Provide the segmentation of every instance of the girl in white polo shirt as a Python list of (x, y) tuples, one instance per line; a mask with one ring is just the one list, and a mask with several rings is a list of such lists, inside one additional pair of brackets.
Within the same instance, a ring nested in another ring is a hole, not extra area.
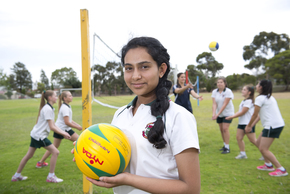
[(225, 78), (223, 77), (219, 77), (217, 81), (217, 86), (218, 88), (213, 90), (212, 93), (212, 102), (213, 100), (212, 109), (212, 119), (217, 121), (216, 122), (218, 123), (223, 141), (224, 142), (224, 146), (220, 149), (221, 153), (224, 154), (230, 153), (229, 141), (230, 139), (229, 127), (232, 120), (228, 120), (225, 118), (234, 114), (234, 107), (232, 101), (234, 98), (233, 92), (228, 88), (227, 87), (227, 83)]
[[(63, 91), (61, 95), (59, 95), (58, 112), (58, 117), (55, 124), (63, 131), (68, 133), (71, 137), (69, 140), (74, 141), (72, 142), (76, 141), (79, 135), (72, 130), (71, 128), (75, 128), (79, 130), (81, 132), (82, 128), (79, 124), (72, 120), (72, 111), (71, 106), (68, 104), (71, 103), (73, 99), (71, 92), (67, 91)], [(57, 148), (59, 147), (64, 136), (61, 135), (55, 132), (54, 133), (53, 137), (54, 137), (53, 145)], [(45, 161), (49, 156), (51, 153), (48, 151), (46, 151), (42, 158), (36, 165), (37, 168), (40, 168), (47, 164)]]
[[(274, 140), (279, 137), (283, 129), (285, 124), (281, 114), (276, 100), (272, 95), (272, 84), (270, 80), (262, 80), (256, 85), (256, 89), (259, 94), (255, 100), (255, 109), (251, 119), (249, 123), (245, 128), (246, 132), (249, 132), (254, 124), (260, 119), (264, 129), (260, 135), (257, 140), (257, 146), (262, 154), (265, 160), (265, 164), (257, 167), (258, 170), (271, 171), (275, 171), (268, 174), (271, 176), (279, 177), (288, 175), (286, 170), (279, 162), (273, 153), (269, 149)], [(273, 164), (276, 168), (276, 171), (273, 166)]]
[[(33, 128), (30, 134), (31, 140), (30, 146), (28, 151), (21, 161), (16, 173), (12, 177), (11, 181), (20, 181), (28, 179), (26, 176), (22, 176), (21, 173), (26, 164), (30, 158), (32, 158), (37, 148), (43, 147), (48, 150), (52, 154), (50, 162), (50, 170), (46, 180), (48, 182), (54, 182), (52, 183), (62, 182), (63, 180), (56, 177), (54, 173), (56, 163), (59, 151), (47, 138), (49, 134), (50, 130), (52, 130), (62, 135), (69, 140), (70, 135), (57, 127), (54, 122), (54, 108), (51, 106), (57, 101), (57, 97), (55, 92), (51, 90), (47, 90), (42, 93), (38, 117), (36, 125)], [(45, 99), (47, 103), (45, 105)]]
[(131, 145), (132, 153), (130, 162), (125, 172), (112, 177), (100, 177), (99, 181), (88, 178), (95, 185), (108, 188), (114, 187), (114, 192), (119, 194), (161, 193), (199, 193), (200, 189), (199, 148), (198, 137), (195, 118), (190, 112), (180, 106), (169, 100), (168, 94), (172, 84), (166, 79), (170, 70), (169, 55), (167, 51), (159, 41), (153, 38), (147, 37), (139, 37), (131, 40), (123, 47), (121, 60), (124, 67), (124, 78), (127, 85), (137, 96), (131, 103), (119, 109), (115, 114), (112, 123), (122, 129), (128, 137)]
[(245, 129), (246, 126), (249, 122), (253, 114), (254, 110), (254, 87), (251, 85), (247, 85), (243, 87), (242, 91), (242, 95), (245, 99), (240, 103), (239, 107), (239, 111), (233, 115), (225, 118), (229, 120), (233, 119), (237, 117), (239, 118), (239, 121), (237, 129), (237, 133), (236, 137), (240, 150), (240, 154), (236, 157), (234, 158), (239, 159), (246, 159), (247, 157), (245, 150), (245, 144), (243, 140), (243, 139), (245, 135), (246, 134), (251, 143), (252, 143), (256, 146), (256, 143), (255, 125), (253, 126), (251, 131), (249, 133), (245, 133)]

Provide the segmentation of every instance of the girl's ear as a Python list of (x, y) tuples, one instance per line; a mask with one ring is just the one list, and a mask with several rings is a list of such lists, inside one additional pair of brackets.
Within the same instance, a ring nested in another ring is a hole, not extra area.
[(167, 67), (166, 63), (162, 63), (160, 67), (159, 68), (159, 78), (162, 78), (165, 73), (167, 69)]

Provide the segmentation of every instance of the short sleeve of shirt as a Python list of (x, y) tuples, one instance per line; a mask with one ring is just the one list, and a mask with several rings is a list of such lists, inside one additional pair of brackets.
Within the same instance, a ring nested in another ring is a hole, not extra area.
[(266, 97), (264, 96), (257, 96), (255, 100), (255, 105), (256, 105), (260, 107), (262, 106), (264, 101)]
[(66, 106), (68, 105), (62, 105), (63, 107), (62, 106), (62, 111), (63, 117), (71, 115), (69, 114), (70, 112), (69, 107)]
[(212, 93), (211, 97), (214, 98), (215, 98), (216, 95), (215, 95), (217, 92), (215, 88), (212, 92)]
[(226, 88), (225, 94), (225, 98), (229, 98), (234, 99), (234, 96), (232, 92), (229, 88)]
[(172, 149), (173, 155), (174, 155), (178, 154), (186, 149), (191, 148), (195, 148), (199, 150), (200, 149), (199, 144), (197, 129), (196, 121), (194, 115), (187, 111), (179, 111), (179, 114), (176, 115), (176, 118), (174, 118), (174, 122), (169, 125), (173, 124), (172, 125), (172, 126), (167, 125), (168, 128), (165, 130), (167, 130), (171, 129), (169, 134), (170, 138), (170, 143), (169, 143)]
[(44, 110), (43, 111), (45, 120), (54, 120), (54, 111), (50, 106), (46, 106)]
[(175, 93), (175, 90), (177, 87), (175, 84), (172, 89), (173, 89), (173, 93)]
[(249, 108), (253, 107), (252, 106), (252, 100), (251, 99), (247, 99), (247, 101), (246, 99), (243, 106)]

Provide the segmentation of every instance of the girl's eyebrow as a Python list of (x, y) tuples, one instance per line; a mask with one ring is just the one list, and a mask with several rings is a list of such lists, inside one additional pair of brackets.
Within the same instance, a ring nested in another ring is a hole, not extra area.
[[(136, 64), (139, 65), (143, 65), (141, 64), (152, 63), (149, 61), (142, 61)], [(132, 64), (128, 63), (127, 63), (123, 66), (132, 66)]]

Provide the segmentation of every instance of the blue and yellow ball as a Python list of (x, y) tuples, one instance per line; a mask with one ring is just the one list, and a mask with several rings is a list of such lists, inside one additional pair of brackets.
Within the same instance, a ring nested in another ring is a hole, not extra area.
[(209, 44), (209, 48), (211, 51), (215, 51), (219, 49), (219, 44), (217, 42), (213, 41)]
[(131, 154), (131, 150), (129, 141), (125, 134), (118, 128), (110, 124), (104, 123), (93, 125), (91, 126), (81, 133), (76, 142), (74, 149), (74, 155), (76, 163), (81, 172), (86, 176), (93, 179), (98, 179), (102, 176), (114, 176), (118, 174), (123, 172), (126, 168), (130, 160)]

